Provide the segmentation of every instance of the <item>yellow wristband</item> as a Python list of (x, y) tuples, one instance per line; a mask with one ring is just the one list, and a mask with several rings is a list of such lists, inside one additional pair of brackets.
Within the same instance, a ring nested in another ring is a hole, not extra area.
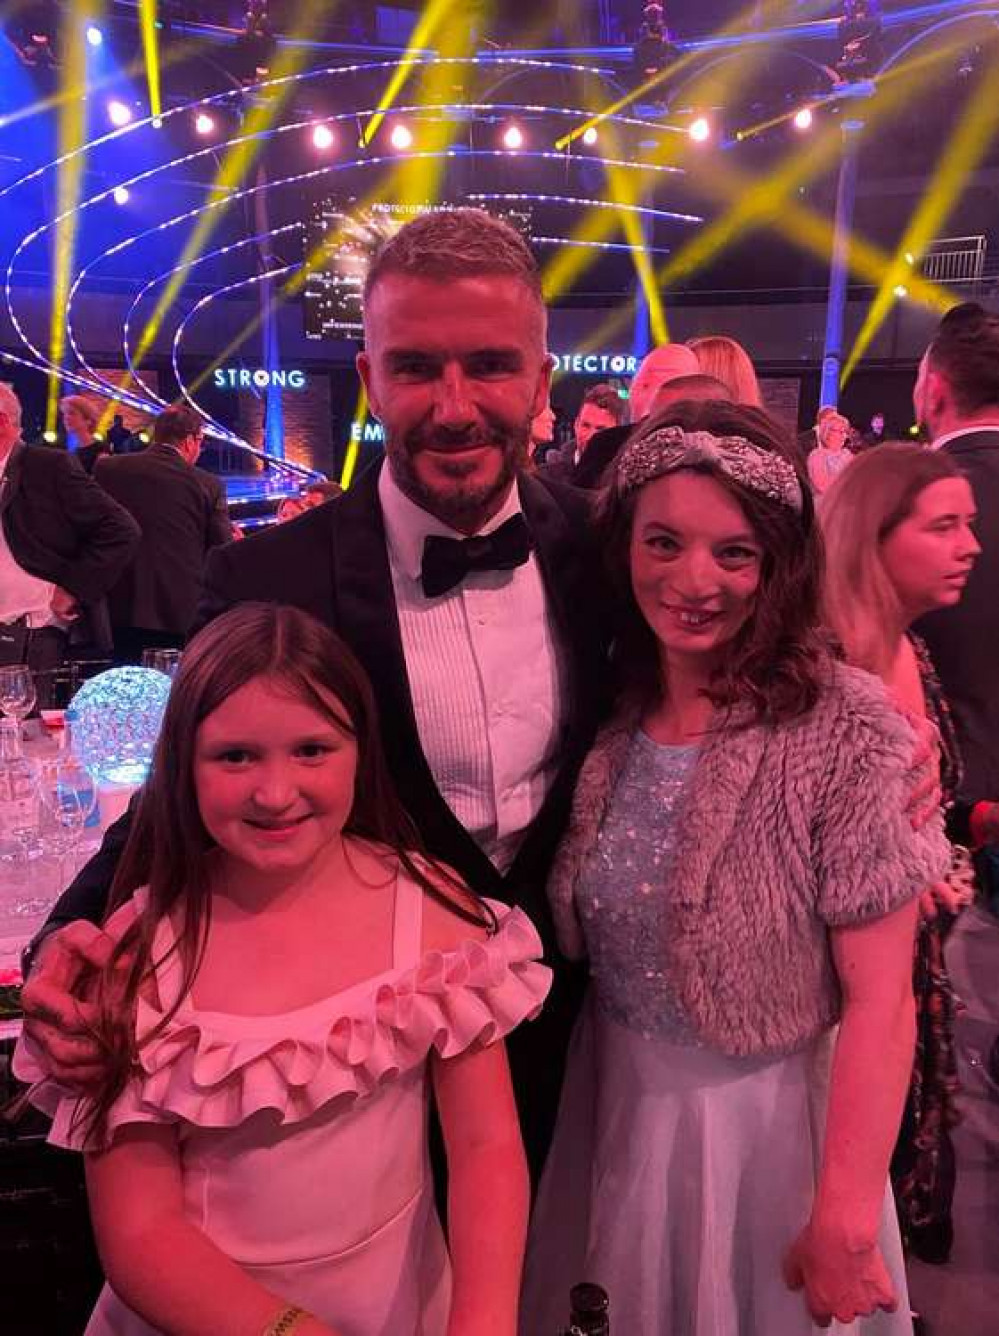
[(309, 1316), (308, 1312), (297, 1306), (289, 1306), (278, 1314), (262, 1334), (262, 1336), (287, 1336), (291, 1333), (301, 1320)]

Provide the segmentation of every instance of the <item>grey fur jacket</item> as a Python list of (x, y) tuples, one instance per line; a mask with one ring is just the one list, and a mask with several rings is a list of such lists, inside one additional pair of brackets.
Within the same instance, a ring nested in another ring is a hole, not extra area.
[[(705, 740), (678, 812), (676, 847), (662, 887), (669, 904), (668, 975), (675, 998), (705, 1045), (731, 1055), (781, 1055), (802, 1047), (839, 1018), (840, 995), (830, 950), (829, 928), (877, 918), (903, 905), (947, 872), (951, 858), (941, 818), (914, 832), (906, 810), (916, 738), (913, 728), (892, 704), (881, 681), (859, 670), (835, 664), (817, 705), (804, 717), (782, 726), (721, 726)], [(585, 956), (585, 944), (573, 901), (580, 874), (593, 848), (639, 721), (633, 711), (617, 717), (603, 729), (583, 766), (566, 835), (556, 858), (549, 888), (560, 944), (570, 958)]]

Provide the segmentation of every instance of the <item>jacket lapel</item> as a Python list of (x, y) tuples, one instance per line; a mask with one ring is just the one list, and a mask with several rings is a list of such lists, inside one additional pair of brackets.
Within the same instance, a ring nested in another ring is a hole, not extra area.
[(378, 468), (371, 468), (331, 509), (336, 515), (332, 548), (335, 625), (362, 662), (371, 680), (379, 706), (382, 733), (393, 779), (404, 803), (434, 852), (453, 865), (476, 890), (494, 894), (500, 883), (499, 874), (453, 814), (438, 789), (420, 743), (405, 662), (382, 515), (377, 492)]
[(12, 503), (20, 482), (23, 465), (23, 456), (26, 448), (23, 443), (17, 443), (12, 447), (0, 485), (0, 516), (4, 516)]

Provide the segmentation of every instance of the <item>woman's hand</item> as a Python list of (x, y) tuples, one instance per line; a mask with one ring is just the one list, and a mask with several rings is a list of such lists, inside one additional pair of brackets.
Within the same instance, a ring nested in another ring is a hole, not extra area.
[(786, 1255), (783, 1268), (785, 1281), (791, 1290), (804, 1290), (804, 1298), (812, 1318), (819, 1326), (826, 1327), (834, 1320), (847, 1325), (859, 1316), (867, 1316), (879, 1311), (894, 1312), (899, 1302), (877, 1243), (850, 1241), (847, 1230), (810, 1223), (801, 1233)]
[(973, 891), (944, 882), (936, 882), (920, 895), (920, 913), (923, 918), (931, 921), (936, 919), (941, 908), (954, 917), (973, 899)]

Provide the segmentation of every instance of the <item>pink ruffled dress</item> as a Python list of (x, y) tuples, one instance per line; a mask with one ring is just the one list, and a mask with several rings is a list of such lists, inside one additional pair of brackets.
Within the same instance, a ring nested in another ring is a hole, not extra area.
[[(326, 999), (276, 1016), (247, 1016), (196, 1010), (187, 997), (163, 1034), (141, 1050), (141, 1069), (112, 1111), (110, 1131), (133, 1123), (177, 1124), (187, 1216), (225, 1253), (275, 1293), (312, 1311), (343, 1336), (444, 1336), (450, 1297), (450, 1263), (435, 1206), (428, 1151), (429, 1057), (433, 1051), (446, 1058), (495, 1042), (539, 1011), (551, 983), (539, 937), (523, 911), (492, 903), (500, 929), (486, 941), (470, 939), (451, 952), (421, 952), (422, 890), (401, 872), (397, 878), (392, 969)], [(31, 1100), (53, 1118), (51, 1142), (79, 1150), (81, 1136), (72, 1119), (79, 1102), (49, 1078), (29, 1040), (22, 1040), (15, 1055), (15, 1073), (33, 1085)], [(153, 1329), (105, 1286), (85, 1336), (156, 1336)], [(139, 1003), (138, 1033), (148, 1033), (177, 996), (182, 966), (175, 951), (157, 973), (161, 1008)], [(173, 940), (169, 922), (162, 921), (157, 932), (156, 959), (161, 959)]]

